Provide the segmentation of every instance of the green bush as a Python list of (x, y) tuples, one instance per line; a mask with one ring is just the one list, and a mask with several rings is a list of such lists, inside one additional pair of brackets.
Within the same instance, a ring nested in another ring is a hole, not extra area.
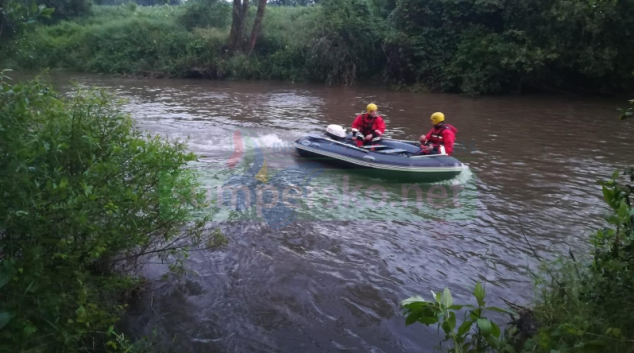
[(319, 15), (316, 20), (314, 30), (308, 50), (306, 64), (309, 69), (311, 79), (333, 83), (352, 84), (358, 77), (370, 77), (377, 74), (384, 55), (379, 51), (381, 39), (380, 31), (382, 24), (379, 19), (374, 17), (366, 1), (358, 0), (326, 0), (322, 4)]
[(180, 23), (189, 30), (196, 27), (203, 28), (226, 28), (230, 24), (231, 16), (230, 17), (231, 7), (229, 3), (218, 0), (193, 0), (184, 5), (186, 9), (179, 19)]
[(37, 2), (43, 4), (47, 7), (55, 9), (53, 13), (53, 18), (58, 20), (67, 19), (78, 16), (83, 16), (88, 14), (91, 12), (92, 4), (92, 0), (41, 0)]
[(454, 91), (472, 94), (486, 94), (510, 92), (517, 92), (521, 90), (521, 84), (530, 80), (530, 75), (545, 66), (549, 59), (542, 51), (529, 47), (525, 39), (527, 35), (523, 32), (508, 32), (501, 34), (489, 31), (483, 28), (471, 28), (462, 34), (453, 56), (443, 69), (443, 77), (442, 88), (446, 91)]
[(35, 0), (7, 0), (0, 3), (0, 40), (0, 44), (14, 36), (21, 34), (27, 29), (34, 26), (39, 21), (45, 21), (51, 18), (54, 8), (48, 8), (44, 5), (38, 5)]
[[(383, 0), (328, 0), (303, 6), (301, 1), (279, 2), (266, 9), (259, 38), (252, 54), (246, 58), (229, 59), (223, 49), (227, 38), (209, 45), (196, 29), (216, 29), (223, 34), (230, 25), (230, 3), (217, 0), (194, 0), (180, 6), (136, 6), (136, 3), (117, 6), (93, 6), (92, 14), (72, 18), (81, 33), (57, 34), (65, 25), (61, 23), (18, 36), (18, 40), (0, 41), (4, 55), (0, 60), (6, 65), (35, 69), (45, 67), (158, 76), (202, 76), (217, 78), (234, 78), (307, 80), (347, 85), (362, 80), (376, 80), (399, 87), (405, 85), (472, 94), (491, 94), (557, 87), (603, 91), (629, 90), (634, 84), (634, 37), (629, 34), (634, 25), (634, 0), (592, 2), (588, 3), (563, 0), (509, 1)], [(251, 5), (245, 28), (247, 37), (257, 8)]]
[[(473, 292), (477, 305), (465, 304), (454, 304), (450, 290), (446, 288), (441, 294), (432, 292), (433, 300), (429, 303), (419, 296), (414, 296), (403, 301), (401, 305), (406, 315), (406, 325), (417, 323), (427, 325), (438, 325), (445, 335), (444, 341), (448, 346), (447, 351), (453, 353), (483, 353), (489, 351), (496, 351), (505, 352), (512, 348), (503, 338), (501, 328), (487, 317), (489, 313), (496, 312), (508, 314), (512, 311), (485, 305), (485, 288), (478, 282)], [(457, 318), (463, 308), (469, 309), (464, 311), (463, 319), (460, 323)]]
[(80, 351), (89, 336), (105, 348), (118, 344), (112, 327), (124, 309), (120, 300), (140, 280), (132, 275), (146, 256), (158, 256), (176, 265), (181, 261), (187, 248), (203, 241), (204, 218), (197, 222), (191, 222), (191, 214), (205, 209), (204, 196), (197, 191), (195, 175), (184, 166), (196, 157), (185, 152), (185, 144), (146, 135), (134, 127), (130, 117), (122, 113), (113, 97), (104, 92), (77, 90), (69, 101), (61, 99), (48, 87), (36, 81), (24, 84), (10, 85), (0, 76), (0, 165), (2, 197), (0, 203), (0, 352), (28, 351), (57, 352)]
[(400, 0), (390, 16), (395, 29), (405, 35), (391, 37), (408, 39), (403, 41), (387, 40), (389, 78), (405, 81), (415, 75), (417, 81), (446, 90), (473, 93), (494, 93), (520, 91), (522, 86), (583, 86), (594, 90), (631, 88), (634, 81), (634, 65), (630, 59), (634, 52), (634, 39), (629, 33), (634, 24), (634, 1), (580, 2), (562, 0), (548, 1), (482, 1), (470, 2), (431, 0)]
[(180, 74), (186, 69), (183, 65), (184, 58), (191, 54), (188, 48), (193, 39), (191, 34), (181, 27), (176, 26), (172, 21), (154, 20), (135, 16), (105, 23), (86, 26), (81, 26), (75, 23), (64, 22), (55, 26), (38, 28), (35, 32), (21, 39), (14, 54), (17, 62), (20, 62), (23, 68), (35, 69), (42, 68), (62, 68), (76, 70), (107, 73), (143, 73), (153, 75), (158, 74), (166, 76)]

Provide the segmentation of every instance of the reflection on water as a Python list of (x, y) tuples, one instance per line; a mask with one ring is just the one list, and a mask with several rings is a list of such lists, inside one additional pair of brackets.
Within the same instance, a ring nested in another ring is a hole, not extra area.
[[(424, 295), (448, 285), (457, 301), (468, 300), (475, 280), (486, 281), (490, 304), (501, 304), (500, 297), (522, 303), (530, 299), (530, 284), (525, 266), (534, 265), (517, 223), (519, 216), (534, 248), (546, 257), (571, 249), (582, 251), (589, 230), (600, 225), (603, 211), (596, 179), (610, 175), (614, 169), (630, 164), (632, 123), (615, 120), (615, 109), (622, 101), (555, 96), (497, 97), (470, 98), (454, 95), (414, 94), (364, 87), (344, 88), (264, 82), (235, 83), (203, 81), (114, 79), (97, 76), (59, 74), (51, 77), (60, 90), (69, 90), (69, 78), (81, 83), (106, 87), (129, 100), (125, 107), (144, 129), (174, 138), (189, 138), (189, 148), (200, 156), (199, 164), (208, 187), (242, 176), (254, 163), (252, 143), (260, 147), (268, 168), (264, 179), (249, 179), (255, 183), (283, 186), (301, 176), (302, 160), (283, 147), (304, 134), (321, 130), (329, 123), (348, 125), (370, 100), (377, 103), (386, 121), (390, 137), (413, 141), (429, 129), (429, 113), (441, 110), (459, 130), (457, 141), (464, 147), (459, 157), (470, 169), (444, 187), (459, 183), (472, 193), (468, 217), (453, 219), (442, 213), (464, 209), (416, 207), (415, 199), (406, 207), (360, 207), (301, 209), (291, 223), (282, 227), (270, 226), (265, 217), (221, 224), (231, 243), (225, 248), (195, 254), (187, 265), (191, 271), (181, 283), (156, 284), (160, 288), (133, 309), (126, 323), (133, 334), (146, 334), (155, 329), (176, 352), (429, 352), (439, 340), (435, 330), (417, 326), (405, 327), (397, 304), (414, 293)], [(401, 203), (402, 186), (357, 175), (347, 177), (351, 185), (361, 184), (364, 192), (373, 184), (382, 185), (389, 198), (387, 206)], [(345, 171), (329, 168), (307, 186), (320, 190), (344, 183)], [(235, 152), (234, 131), (248, 131), (252, 137), (232, 169), (228, 164)], [(363, 195), (375, 206), (383, 200), (381, 193)], [(152, 267), (148, 274), (161, 275), (162, 267)], [(317, 202), (323, 202), (324, 192), (314, 193)], [(262, 212), (281, 212), (272, 207)]]

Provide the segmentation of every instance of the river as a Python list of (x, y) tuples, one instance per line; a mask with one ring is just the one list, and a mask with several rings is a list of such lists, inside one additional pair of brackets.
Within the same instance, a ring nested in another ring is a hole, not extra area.
[[(293, 154), (291, 142), (306, 133), (322, 131), (329, 123), (348, 125), (368, 102), (375, 102), (386, 121), (388, 136), (411, 141), (430, 129), (429, 114), (440, 110), (459, 131), (457, 141), (463, 148), (455, 155), (470, 167), (451, 184), (463, 184), (469, 193), (469, 208), (458, 209), (460, 216), (427, 207), (424, 212), (414, 207), (347, 207), (348, 213), (338, 209), (305, 211), (304, 216), (285, 223), (243, 219), (239, 221), (217, 223), (229, 240), (228, 245), (214, 250), (193, 253), (187, 264), (188, 272), (181, 281), (153, 282), (154, 290), (133, 306), (123, 323), (134, 337), (156, 332), (163, 345), (176, 352), (430, 352), (441, 339), (434, 328), (417, 325), (406, 327), (397, 303), (415, 293), (429, 299), (432, 291), (450, 288), (456, 302), (473, 302), (471, 292), (476, 281), (486, 283), (488, 303), (502, 306), (501, 297), (522, 304), (530, 301), (532, 284), (527, 268), (538, 265), (521, 231), (519, 220), (532, 247), (546, 260), (571, 249), (580, 256), (587, 247), (588, 233), (603, 224), (601, 216), (606, 212), (596, 180), (634, 162), (632, 155), (634, 124), (617, 120), (616, 107), (625, 105), (625, 100), (571, 96), (531, 96), (471, 97), (447, 94), (420, 94), (388, 91), (377, 87), (346, 87), (270, 82), (224, 82), (189, 80), (144, 80), (61, 73), (50, 76), (58, 91), (70, 91), (70, 81), (107, 88), (129, 101), (124, 105), (142, 129), (174, 138), (189, 138), (188, 148), (200, 156), (197, 166), (205, 170), (209, 183), (235, 173), (252, 148), (262, 150), (269, 170), (263, 181), (272, 184), (275, 172), (301, 166), (302, 160)], [(331, 169), (310, 183), (316, 189), (346, 181), (365, 185), (390, 182), (346, 176), (345, 172)], [(165, 269), (155, 264), (146, 271), (157, 279)], [(401, 188), (384, 187), (389, 196), (400, 196)], [(231, 218), (225, 213), (218, 220)]]

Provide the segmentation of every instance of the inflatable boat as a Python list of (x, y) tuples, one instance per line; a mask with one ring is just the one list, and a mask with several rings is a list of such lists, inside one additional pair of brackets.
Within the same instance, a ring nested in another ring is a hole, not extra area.
[(418, 155), (419, 143), (385, 138), (372, 145), (359, 147), (356, 144), (352, 133), (337, 125), (329, 125), (325, 134), (309, 134), (295, 141), (294, 146), (300, 156), (326, 162), (373, 177), (396, 179), (412, 182), (433, 182), (451, 179), (460, 174), (465, 167), (460, 161), (444, 153), (431, 155)]

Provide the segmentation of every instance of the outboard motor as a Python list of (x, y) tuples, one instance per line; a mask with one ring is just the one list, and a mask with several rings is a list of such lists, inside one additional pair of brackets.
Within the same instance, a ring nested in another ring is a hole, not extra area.
[(326, 130), (327, 136), (337, 141), (344, 141), (347, 135), (345, 128), (339, 125), (333, 124), (329, 125)]

